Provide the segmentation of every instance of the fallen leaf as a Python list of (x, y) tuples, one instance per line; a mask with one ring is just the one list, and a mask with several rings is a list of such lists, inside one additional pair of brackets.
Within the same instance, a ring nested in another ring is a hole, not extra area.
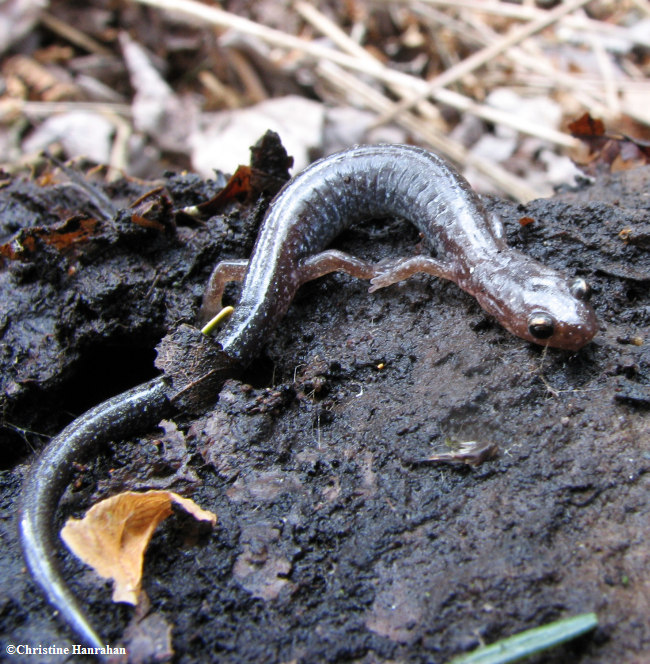
[(606, 133), (604, 124), (601, 120), (593, 118), (587, 113), (567, 126), (573, 135), (587, 145), (589, 152), (587, 159), (578, 164), (588, 175), (595, 175), (600, 172), (616, 172), (639, 167), (650, 163), (650, 143), (624, 135), (615, 135)]
[(584, 113), (581, 117), (569, 123), (568, 127), (573, 136), (580, 138), (590, 138), (605, 136), (605, 126), (602, 120), (593, 117), (588, 113)]
[(240, 165), (222, 190), (210, 199), (196, 206), (197, 211), (205, 218), (217, 214), (223, 210), (226, 204), (234, 200), (252, 203), (265, 193), (272, 198), (289, 179), (289, 170), (293, 164), (293, 158), (288, 156), (277, 133), (267, 130), (263, 136), (251, 148), (251, 159), (250, 166)]
[(249, 166), (239, 165), (236, 171), (230, 178), (224, 188), (218, 193), (210, 199), (196, 206), (198, 210), (206, 217), (216, 214), (222, 210), (228, 202), (242, 198), (246, 198), (250, 196), (251, 190), (251, 169)]
[(199, 507), (191, 500), (169, 491), (152, 490), (143, 493), (135, 492), (125, 492), (102, 501), (90, 508), (82, 520), (69, 518), (61, 531), (61, 537), (72, 552), (104, 578), (110, 578), (114, 580), (113, 601), (136, 604), (140, 588), (144, 553), (158, 524), (172, 513), (172, 501), (199, 520), (216, 524), (216, 515)]
[(11, 240), (0, 246), (0, 256), (12, 260), (28, 260), (38, 249), (40, 243), (50, 246), (62, 253), (75, 251), (90, 241), (101, 230), (101, 224), (97, 219), (78, 215), (59, 223), (55, 223), (49, 226), (38, 226), (21, 229)]

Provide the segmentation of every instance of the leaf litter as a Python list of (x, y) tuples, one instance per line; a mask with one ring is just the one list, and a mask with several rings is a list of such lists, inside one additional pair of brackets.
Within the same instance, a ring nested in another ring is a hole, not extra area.
[[(587, 111), (618, 131), (646, 140), (649, 129), (650, 9), (644, 0), (611, 3), (570, 0), (546, 9), (526, 3), (433, 0), (386, 3), (360, 2), (318, 7), (308, 3), (229, 3), (223, 9), (191, 0), (140, 0), (117, 6), (110, 18), (99, 1), (77, 8), (56, 1), (44, 12), (37, 3), (23, 2), (28, 24), (15, 13), (16, 31), (31, 25), (31, 40), (16, 54), (10, 42), (0, 43), (7, 55), (3, 68), (6, 85), (0, 100), (0, 145), (5, 169), (32, 162), (38, 149), (58, 147), (63, 157), (89, 156), (110, 166), (115, 177), (120, 171), (147, 178), (160, 174), (162, 168), (190, 167), (208, 177), (216, 167), (228, 171), (267, 127), (279, 131), (300, 169), (314, 157), (354, 143), (415, 141), (438, 151), (458, 163), (479, 190), (502, 193), (523, 201), (551, 193), (550, 186), (570, 182), (574, 175), (566, 150), (580, 151), (580, 144), (567, 130), (567, 123)], [(470, 134), (460, 129), (467, 117), (478, 120)]]

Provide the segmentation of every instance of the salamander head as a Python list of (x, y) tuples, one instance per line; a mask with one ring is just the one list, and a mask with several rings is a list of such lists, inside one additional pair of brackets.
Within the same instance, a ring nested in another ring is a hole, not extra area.
[(522, 310), (527, 315), (518, 317), (511, 331), (523, 338), (538, 344), (576, 351), (592, 340), (598, 329), (598, 325), (594, 310), (588, 301), (592, 290), (583, 278), (565, 279), (556, 275), (550, 284), (547, 277), (533, 278), (522, 288)]
[(595, 313), (589, 302), (591, 291), (586, 281), (581, 278), (568, 278), (525, 257), (516, 268), (511, 264), (505, 269), (499, 268), (491, 274), (489, 282), (492, 288), (483, 290), (477, 297), (486, 310), (496, 316), (500, 323), (515, 335), (540, 345), (576, 351), (592, 340), (598, 330), (598, 324)]

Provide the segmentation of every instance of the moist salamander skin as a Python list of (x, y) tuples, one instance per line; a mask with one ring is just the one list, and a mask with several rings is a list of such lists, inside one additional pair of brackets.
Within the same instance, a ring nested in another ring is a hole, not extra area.
[[(424, 149), (403, 145), (358, 146), (315, 162), (283, 187), (268, 209), (250, 261), (225, 261), (216, 266), (205, 293), (202, 316), (206, 320), (220, 309), (223, 289), (229, 281), (243, 280), (242, 293), (229, 324), (218, 338), (225, 352), (245, 363), (256, 355), (267, 334), (284, 316), (300, 284), (339, 269), (357, 277), (371, 279), (371, 291), (382, 288), (421, 271), (452, 281), (476, 298), (481, 307), (512, 333), (533, 343), (576, 351), (592, 339), (599, 328), (594, 311), (588, 302), (589, 288), (583, 279), (570, 279), (506, 245), (502, 223), (495, 215), (489, 215), (468, 183), (446, 160)], [(343, 229), (363, 219), (401, 216), (415, 225), (438, 249), (437, 257), (418, 256), (396, 260), (374, 266), (339, 251), (323, 251)]]

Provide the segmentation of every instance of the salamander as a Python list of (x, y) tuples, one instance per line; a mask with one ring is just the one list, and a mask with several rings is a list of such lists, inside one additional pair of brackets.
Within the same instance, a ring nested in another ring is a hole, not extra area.
[[(534, 343), (576, 351), (592, 339), (598, 329), (595, 314), (588, 302), (589, 287), (581, 278), (570, 280), (506, 245), (501, 221), (487, 212), (467, 182), (443, 159), (423, 149), (402, 145), (358, 146), (316, 162), (288, 183), (269, 206), (250, 261), (225, 261), (217, 265), (207, 285), (201, 315), (206, 320), (220, 309), (222, 292), (229, 281), (243, 280), (241, 295), (233, 315), (217, 339), (226, 356), (243, 366), (251, 362), (269, 334), (286, 312), (298, 288), (308, 281), (337, 270), (371, 281), (371, 292), (422, 271), (452, 281), (476, 298), (480, 305), (510, 332)], [(72, 462), (87, 456), (103, 442), (150, 428), (173, 410), (166, 394), (166, 378), (159, 377), (102, 403), (74, 421), (50, 442), (42, 456), (34, 463), (24, 487), (19, 525), (22, 547), (30, 571), (47, 598), (90, 647), (101, 647), (102, 642), (63, 581), (55, 561), (54, 513), (72, 473)], [(344, 228), (363, 219), (395, 216), (410, 220), (438, 249), (437, 256), (415, 256), (373, 265), (342, 252), (325, 249)]]
[[(452, 281), (475, 298), (481, 307), (512, 333), (534, 343), (576, 351), (591, 340), (599, 328), (594, 311), (588, 302), (591, 289), (583, 278), (570, 279), (506, 245), (502, 221), (488, 213), (465, 179), (442, 158), (422, 148), (403, 145), (376, 145), (351, 148), (314, 163), (283, 187), (267, 211), (250, 260), (223, 261), (215, 267), (204, 295), (203, 315), (206, 319), (219, 310), (226, 283), (243, 279), (242, 292), (231, 321), (219, 338), (224, 351), (243, 362), (256, 355), (269, 330), (284, 316), (299, 286), (335, 270), (371, 280), (371, 292), (422, 272)], [(420, 255), (373, 265), (337, 250), (322, 251), (343, 229), (362, 219), (400, 216), (411, 222), (438, 250), (437, 257)]]

